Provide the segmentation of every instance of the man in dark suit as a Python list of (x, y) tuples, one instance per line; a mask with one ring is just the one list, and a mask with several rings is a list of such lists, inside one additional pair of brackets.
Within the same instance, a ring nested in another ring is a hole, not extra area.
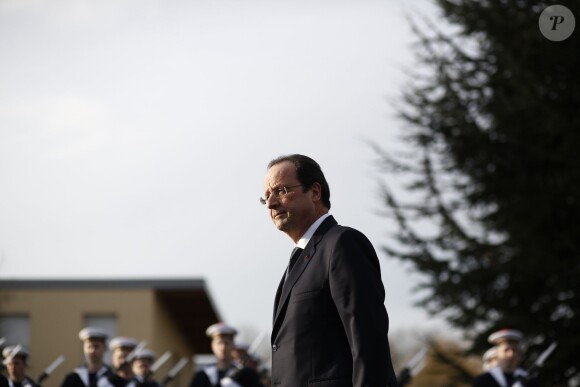
[(267, 206), (272, 220), (278, 229), (286, 233), (292, 240), (296, 247), (276, 294), (272, 338), (272, 385), (293, 387), (312, 386), (328, 387), (341, 386), (366, 386), (381, 387), (397, 385), (396, 376), (392, 368), (388, 338), (388, 317), (384, 304), (385, 293), (381, 278), (379, 261), (373, 247), (367, 238), (357, 230), (339, 225), (328, 213), (330, 206), (329, 186), (319, 165), (311, 158), (301, 155), (290, 155), (277, 158), (269, 163), (261, 203)]

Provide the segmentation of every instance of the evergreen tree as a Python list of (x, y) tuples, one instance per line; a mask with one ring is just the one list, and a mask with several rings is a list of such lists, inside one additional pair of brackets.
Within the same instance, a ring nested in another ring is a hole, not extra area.
[[(398, 223), (395, 238), (384, 248), (388, 255), (408, 263), (425, 278), (418, 288), (424, 292), (419, 304), (433, 313), (445, 316), (452, 325), (461, 329), (474, 339), (473, 352), (482, 353), (488, 346), (485, 338), (497, 328), (511, 327), (523, 331), (527, 338), (526, 365), (530, 366), (539, 353), (555, 340), (559, 345), (539, 374), (544, 385), (565, 386), (580, 378), (580, 191), (580, 27), (563, 42), (549, 41), (538, 29), (539, 14), (552, 2), (530, 0), (437, 0), (436, 4), (452, 28), (445, 30), (431, 26), (416, 29), (420, 42), (417, 53), (422, 64), (414, 75), (400, 111), (409, 152), (406, 157), (395, 156), (377, 147), (386, 174), (401, 173), (406, 180), (405, 198), (384, 184), (384, 202)], [(575, 15), (580, 15), (580, 0), (556, 2), (568, 7)]]

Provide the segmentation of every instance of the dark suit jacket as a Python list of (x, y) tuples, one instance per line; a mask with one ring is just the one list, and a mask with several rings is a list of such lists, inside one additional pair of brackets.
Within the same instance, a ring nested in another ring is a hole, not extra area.
[(321, 224), (296, 262), (285, 283), (283, 278), (276, 294), (272, 338), (272, 386), (298, 387), (371, 386), (376, 387), (397, 386), (396, 377), (392, 367), (388, 339), (388, 318), (384, 303), (385, 290), (382, 283), (378, 258), (369, 240), (360, 232), (351, 228), (339, 226), (331, 215)]

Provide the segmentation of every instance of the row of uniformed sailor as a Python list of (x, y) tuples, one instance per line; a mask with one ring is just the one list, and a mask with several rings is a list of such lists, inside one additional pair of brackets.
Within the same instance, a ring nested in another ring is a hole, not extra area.
[(208, 327), (205, 334), (210, 338), (212, 351), (216, 359), (217, 363), (205, 367), (194, 374), (189, 387), (263, 387), (258, 374), (255, 369), (236, 363), (233, 355), (235, 347), (234, 338), (237, 333), (236, 329), (222, 322), (219, 322)]
[(79, 338), (83, 344), (83, 351), (85, 362), (83, 365), (77, 368), (72, 372), (66, 375), (61, 387), (122, 387), (124, 384), (114, 378), (114, 374), (109, 366), (104, 363), (104, 356), (107, 348), (106, 345), (108, 335), (103, 329), (89, 327), (82, 329), (79, 333)]
[(160, 385), (149, 379), (149, 370), (155, 356), (153, 352), (145, 349), (139, 349), (128, 359), (129, 354), (133, 352), (139, 343), (135, 339), (126, 337), (118, 337), (111, 340), (109, 344), (112, 354), (113, 370), (104, 361), (104, 357), (107, 347), (108, 334), (103, 330), (95, 327), (87, 327), (79, 332), (79, 338), (83, 344), (83, 351), (85, 359), (85, 364), (77, 368), (66, 376), (60, 387), (156, 387)]
[[(97, 327), (86, 327), (79, 332), (79, 338), (82, 343), (85, 363), (65, 376), (60, 387), (160, 387), (159, 383), (151, 380), (151, 367), (155, 358), (155, 353), (146, 349), (139, 349), (135, 351), (139, 343), (135, 339), (127, 337), (115, 337), (108, 343), (112, 356), (112, 368), (105, 364), (104, 356), (107, 349), (108, 333)], [(217, 323), (209, 327), (205, 332), (211, 340), (212, 349), (217, 360), (217, 364), (209, 367), (195, 374), (191, 383), (192, 387), (209, 386), (234, 387), (263, 387), (255, 368), (256, 359), (247, 353), (247, 348), (235, 345), (233, 339), (237, 333), (235, 329), (223, 323)], [(37, 387), (29, 378), (27, 384), (9, 384), (8, 380), (3, 380), (0, 374), (0, 387)], [(18, 352), (18, 356), (13, 356), (15, 364), (20, 362), (25, 365), (28, 354), (23, 349)], [(131, 353), (131, 359), (127, 358)]]
[(138, 348), (139, 343), (135, 338), (121, 336), (110, 340), (109, 347), (112, 353), (112, 362), (115, 372), (115, 379), (120, 379), (128, 387), (158, 387), (160, 384), (151, 379), (151, 366), (155, 358), (154, 352), (144, 348)]
[(528, 374), (524, 369), (520, 368), (521, 350), (520, 346), (523, 336), (520, 331), (512, 329), (503, 329), (493, 333), (488, 337), (488, 342), (494, 346), (484, 353), (483, 360), (483, 367), (485, 372), (474, 379), (473, 383), (473, 387), (533, 387), (538, 386), (537, 381), (530, 378)]

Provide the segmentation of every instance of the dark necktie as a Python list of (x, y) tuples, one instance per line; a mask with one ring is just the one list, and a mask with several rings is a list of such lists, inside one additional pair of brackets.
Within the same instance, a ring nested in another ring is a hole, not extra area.
[(291, 255), (286, 273), (286, 278), (287, 280), (288, 276), (297, 260), (303, 250), (303, 249), (299, 247), (295, 247), (292, 252)]

